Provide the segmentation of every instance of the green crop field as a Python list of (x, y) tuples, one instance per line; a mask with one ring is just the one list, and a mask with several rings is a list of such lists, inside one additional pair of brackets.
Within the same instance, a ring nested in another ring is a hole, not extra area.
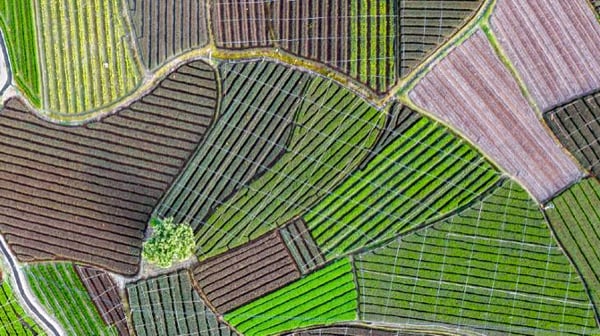
[(295, 117), (295, 128), (284, 155), (263, 175), (242, 189), (232, 198), (219, 207), (196, 232), (197, 245), (197, 255), (202, 259), (216, 255), (259, 236), (276, 227), (282, 226), (291, 219), (307, 210), (310, 206), (323, 197), (353, 171), (367, 155), (385, 121), (385, 113), (376, 109), (349, 91), (330, 80), (315, 76), (307, 85)]
[(13, 336), (29, 336), (43, 335), (45, 334), (41, 328), (28, 316), (17, 300), (14, 294), (9, 281), (4, 273), (4, 278), (0, 287), (0, 335)]
[(519, 185), (507, 179), (493, 194), (462, 212), (432, 226), (414, 233), (375, 250), (358, 255), (355, 263), (360, 296), (359, 308), (361, 320), (388, 323), (421, 323), (445, 325), (457, 325), (482, 331), (503, 334), (539, 335), (586, 335), (597, 329), (593, 309), (584, 285), (575, 269), (554, 241), (540, 208)]
[(28, 265), (24, 270), (33, 293), (45, 309), (56, 318), (68, 335), (94, 335), (101, 336), (118, 334), (114, 326), (109, 327), (104, 323), (86, 289), (77, 274), (72, 264), (60, 262), (61, 263), (43, 263)]
[(600, 184), (597, 179), (590, 178), (582, 181), (572, 186), (558, 196), (551, 200), (551, 206), (546, 207), (546, 213), (558, 239), (581, 273), (588, 286), (591, 298), (597, 309), (600, 309), (600, 253), (598, 249), (600, 245)]
[(19, 88), (35, 106), (39, 106), (41, 97), (40, 88), (41, 77), (38, 56), (37, 38), (34, 7), (32, 0), (0, 0), (0, 24), (8, 51), (14, 78)]
[(498, 182), (500, 175), (481, 155), (438, 123), (421, 116), (416, 122), (409, 116), (404, 118), (411, 125), (402, 132), (393, 132), (393, 140), (366, 164), (365, 168), (355, 173), (329, 195), (304, 215), (307, 226), (318, 245), (328, 259), (386, 240), (416, 227), (435, 220), (471, 203), (474, 199), (491, 188)]
[(64, 114), (74, 114), (87, 112), (110, 105), (133, 91), (139, 84), (141, 80), (140, 66), (135, 54), (124, 15), (125, 11), (121, 0), (89, 1), (84, 2), (77, 0), (38, 0), (39, 24), (41, 44), (43, 58), (41, 62), (43, 71), (47, 74), (44, 81), (44, 107), (49, 111)]
[(357, 296), (351, 264), (348, 259), (342, 259), (330, 265), (311, 274), (306, 277), (235, 310), (225, 315), (225, 320), (246, 336), (276, 334), (286, 331), (318, 325), (356, 320)]

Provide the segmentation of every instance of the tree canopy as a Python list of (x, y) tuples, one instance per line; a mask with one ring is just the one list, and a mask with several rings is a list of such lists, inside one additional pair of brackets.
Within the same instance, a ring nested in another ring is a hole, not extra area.
[(193, 254), (194, 242), (193, 229), (186, 223), (175, 224), (172, 217), (167, 219), (152, 218), (149, 224), (153, 230), (152, 235), (143, 245), (142, 257), (150, 262), (164, 268), (168, 268), (175, 262), (185, 260)]

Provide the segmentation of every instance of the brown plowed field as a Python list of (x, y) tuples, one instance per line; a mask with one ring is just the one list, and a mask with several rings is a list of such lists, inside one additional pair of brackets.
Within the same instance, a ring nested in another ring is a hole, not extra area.
[(279, 233), (275, 231), (240, 247), (213, 258), (207, 260), (198, 265), (194, 270), (194, 277), (198, 283), (200, 288), (214, 307), (221, 313), (225, 313), (252, 301), (289, 283), (299, 278), (300, 273), (293, 259), (289, 253)]
[(478, 31), (453, 51), (427, 74), (409, 94), (414, 103), (437, 116), (462, 133), (495, 162), (519, 181), (539, 200), (546, 200), (579, 178), (581, 174), (574, 162), (558, 146), (543, 127), (541, 122), (522, 94), (516, 82), (495, 53), (485, 35), (482, 31)]
[(160, 198), (185, 164), (211, 123), (217, 103), (217, 87), (214, 70), (204, 62), (194, 61), (178, 68), (154, 88), (152, 92), (120, 111), (99, 121), (76, 127), (61, 126), (39, 119), (17, 98), (9, 100), (0, 114), (0, 230), (13, 250), (21, 261), (37, 261), (55, 259), (67, 259), (96, 265), (124, 275), (137, 273), (143, 235), (149, 216)]
[(594, 12), (586, 0), (571, 0), (567, 1), (545, 0), (528, 1), (518, 0), (498, 0), (491, 21), (491, 26), (501, 46), (517, 69), (540, 108), (544, 111), (591, 91), (600, 88), (600, 27)]
[(121, 336), (129, 336), (129, 332), (121, 298), (117, 290), (117, 286), (107, 272), (95, 268), (79, 265), (75, 265), (75, 270), (82, 281), (100, 314), (107, 325), (114, 325)]
[(228, 49), (237, 49), (257, 47), (266, 47), (271, 45), (268, 29), (270, 19), (269, 14), (269, 9), (270, 1), (261, 1), (219, 0), (211, 2), (213, 29), (217, 47)]

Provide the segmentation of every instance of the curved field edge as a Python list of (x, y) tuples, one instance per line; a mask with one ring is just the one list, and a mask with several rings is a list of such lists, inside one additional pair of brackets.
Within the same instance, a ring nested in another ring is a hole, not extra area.
[(0, 334), (3, 334), (19, 336), (45, 335), (44, 331), (26, 312), (21, 305), (12, 288), (12, 284), (8, 278), (14, 276), (3, 271), (0, 288)]
[(308, 327), (294, 330), (284, 334), (284, 336), (319, 336), (323, 335), (332, 336), (361, 336), (365, 335), (374, 336), (481, 336), (481, 333), (462, 329), (457, 326), (447, 326), (423, 325), (423, 326), (407, 324), (403, 325), (368, 323), (357, 321), (353, 322)]
[(8, 52), (13, 75), (17, 86), (35, 107), (41, 107), (41, 72), (39, 62), (39, 53), (37, 43), (37, 32), (35, 20), (35, 9), (31, 0), (2, 0), (0, 3), (0, 28), (4, 36)]

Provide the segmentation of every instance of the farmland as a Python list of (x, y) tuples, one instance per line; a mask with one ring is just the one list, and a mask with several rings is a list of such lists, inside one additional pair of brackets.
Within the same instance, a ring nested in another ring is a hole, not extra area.
[(428, 333), (388, 330), (390, 329), (376, 328), (355, 324), (349, 324), (345, 325), (339, 325), (316, 328), (285, 334), (287, 336), (435, 336), (435, 333)]
[(332, 81), (319, 77), (313, 77), (306, 86), (294, 118), (295, 128), (287, 146), (286, 151), (279, 160), (260, 177), (241, 190), (216, 210), (196, 232), (197, 244), (197, 255), (203, 260), (258, 237), (274, 228), (283, 226), (295, 216), (305, 211), (309, 206), (323, 197), (355, 169), (365, 156), (376, 140), (379, 129), (383, 127), (385, 115), (349, 91)]
[(44, 106), (47, 110), (61, 114), (79, 114), (108, 106), (129, 94), (141, 83), (141, 70), (129, 37), (128, 26), (123, 13), (123, 2), (119, 0), (98, 1), (83, 3), (78, 0), (37, 0), (36, 2), (40, 14), (38, 19), (42, 54), (41, 65), (43, 72), (48, 74), (44, 79)]
[(358, 281), (360, 320), (380, 323), (452, 325), (494, 334), (553, 335), (583, 335), (595, 327), (594, 311), (582, 281), (550, 234), (547, 224), (538, 206), (523, 189), (511, 180), (507, 181), (482, 201), (443, 221), (369, 252), (356, 256), (355, 264)]
[(179, 271), (165, 275), (140, 281), (127, 286), (127, 290), (135, 332), (138, 336), (157, 335), (191, 335), (224, 336), (237, 335), (218, 319), (204, 303), (193, 287), (188, 271)]
[(99, 266), (120, 274), (134, 274), (138, 271), (143, 234), (150, 215), (165, 191), (179, 173), (201, 140), (212, 120), (217, 104), (217, 86), (212, 68), (202, 61), (193, 61), (176, 69), (149, 93), (127, 107), (101, 120), (78, 127), (59, 126), (37, 118), (16, 98), (7, 102), (0, 116), (0, 203), (0, 229), (11, 248), (21, 261), (37, 261), (59, 259), (68, 259)]
[(280, 229), (280, 234), (286, 245), (299, 270), (303, 275), (311, 272), (325, 263), (325, 258), (311, 235), (302, 218), (298, 218), (292, 220), (285, 226)]
[(34, 106), (40, 106), (41, 98), (41, 75), (39, 61), (39, 53), (37, 45), (37, 38), (34, 7), (33, 1), (29, 0), (0, 0), (0, 25), (8, 52), (14, 78), (19, 88), (32, 103)]
[[(491, 18), (491, 27), (505, 53), (516, 68), (542, 112), (547, 110), (600, 87), (600, 58), (596, 56), (600, 46), (600, 26), (594, 13), (587, 0), (574, 0), (567, 2), (558, 2), (550, 0), (527, 2), (516, 0), (499, 0)], [(569, 32), (567, 36), (558, 32)]]
[(71, 263), (38, 263), (24, 268), (28, 281), (34, 294), (45, 309), (55, 316), (68, 335), (96, 335), (101, 336), (118, 334), (116, 329), (105, 324)]
[(29, 336), (44, 335), (43, 331), (26, 313), (19, 303), (13, 291), (7, 274), (2, 274), (0, 277), (4, 277), (0, 281), (0, 335), (13, 336)]
[(551, 201), (552, 207), (546, 207), (546, 213), (552, 227), (558, 239), (581, 273), (587, 284), (591, 298), (597, 309), (600, 309), (600, 252), (596, 250), (600, 244), (600, 183), (594, 179), (586, 179), (572, 186)]
[(118, 287), (109, 274), (99, 269), (87, 266), (75, 265), (75, 270), (101, 316), (106, 325), (115, 326), (120, 336), (128, 336), (130, 335), (120, 295), (118, 291)]
[(354, 173), (328, 196), (308, 211), (303, 217), (311, 234), (327, 260), (392, 238), (404, 232), (447, 215), (471, 202), (494, 186), (499, 181), (499, 174), (483, 157), (440, 125), (424, 117), (420, 117), (416, 122), (408, 116), (405, 120), (412, 124), (402, 132), (394, 132), (394, 139), (366, 164), (363, 169)]
[(432, 71), (425, 76), (409, 94), (410, 99), (418, 106), (432, 113), (457, 129), (471, 141), (479, 146), (483, 152), (521, 183), (539, 200), (546, 200), (581, 176), (579, 169), (575, 164), (557, 145), (544, 128), (538, 117), (523, 95), (516, 81), (495, 54), (483, 31), (479, 30), (471, 36), (434, 67)]
[(219, 67), (222, 86), (221, 109), (218, 113), (219, 117), (208, 132), (204, 141), (198, 148), (191, 159), (185, 171), (173, 185), (155, 212), (162, 218), (174, 217), (177, 222), (186, 221), (195, 229), (199, 228), (215, 208), (233, 196), (236, 192), (268, 170), (287, 150), (286, 145), (292, 135), (294, 116), (301, 95), (308, 79), (308, 74), (270, 62), (252, 62), (232, 63), (224, 62)]
[(596, 176), (600, 176), (600, 132), (600, 92), (580, 98), (547, 112), (544, 116), (546, 122), (563, 145), (568, 149), (584, 168), (590, 171)]
[(142, 58), (147, 68), (154, 69), (184, 52), (206, 45), (208, 41), (207, 24), (205, 19), (206, 15), (206, 1), (188, 0), (128, 0), (130, 13)]
[(228, 0), (214, 0), (211, 4), (215, 42), (218, 47), (228, 49), (235, 49), (265, 47), (271, 45), (268, 24), (271, 19), (268, 14), (270, 1), (250, 1)]
[(275, 334), (285, 331), (322, 324), (328, 324), (356, 319), (357, 292), (355, 288), (351, 264), (348, 259), (342, 259), (308, 276), (229, 313), (224, 316), (225, 320), (246, 336)]

